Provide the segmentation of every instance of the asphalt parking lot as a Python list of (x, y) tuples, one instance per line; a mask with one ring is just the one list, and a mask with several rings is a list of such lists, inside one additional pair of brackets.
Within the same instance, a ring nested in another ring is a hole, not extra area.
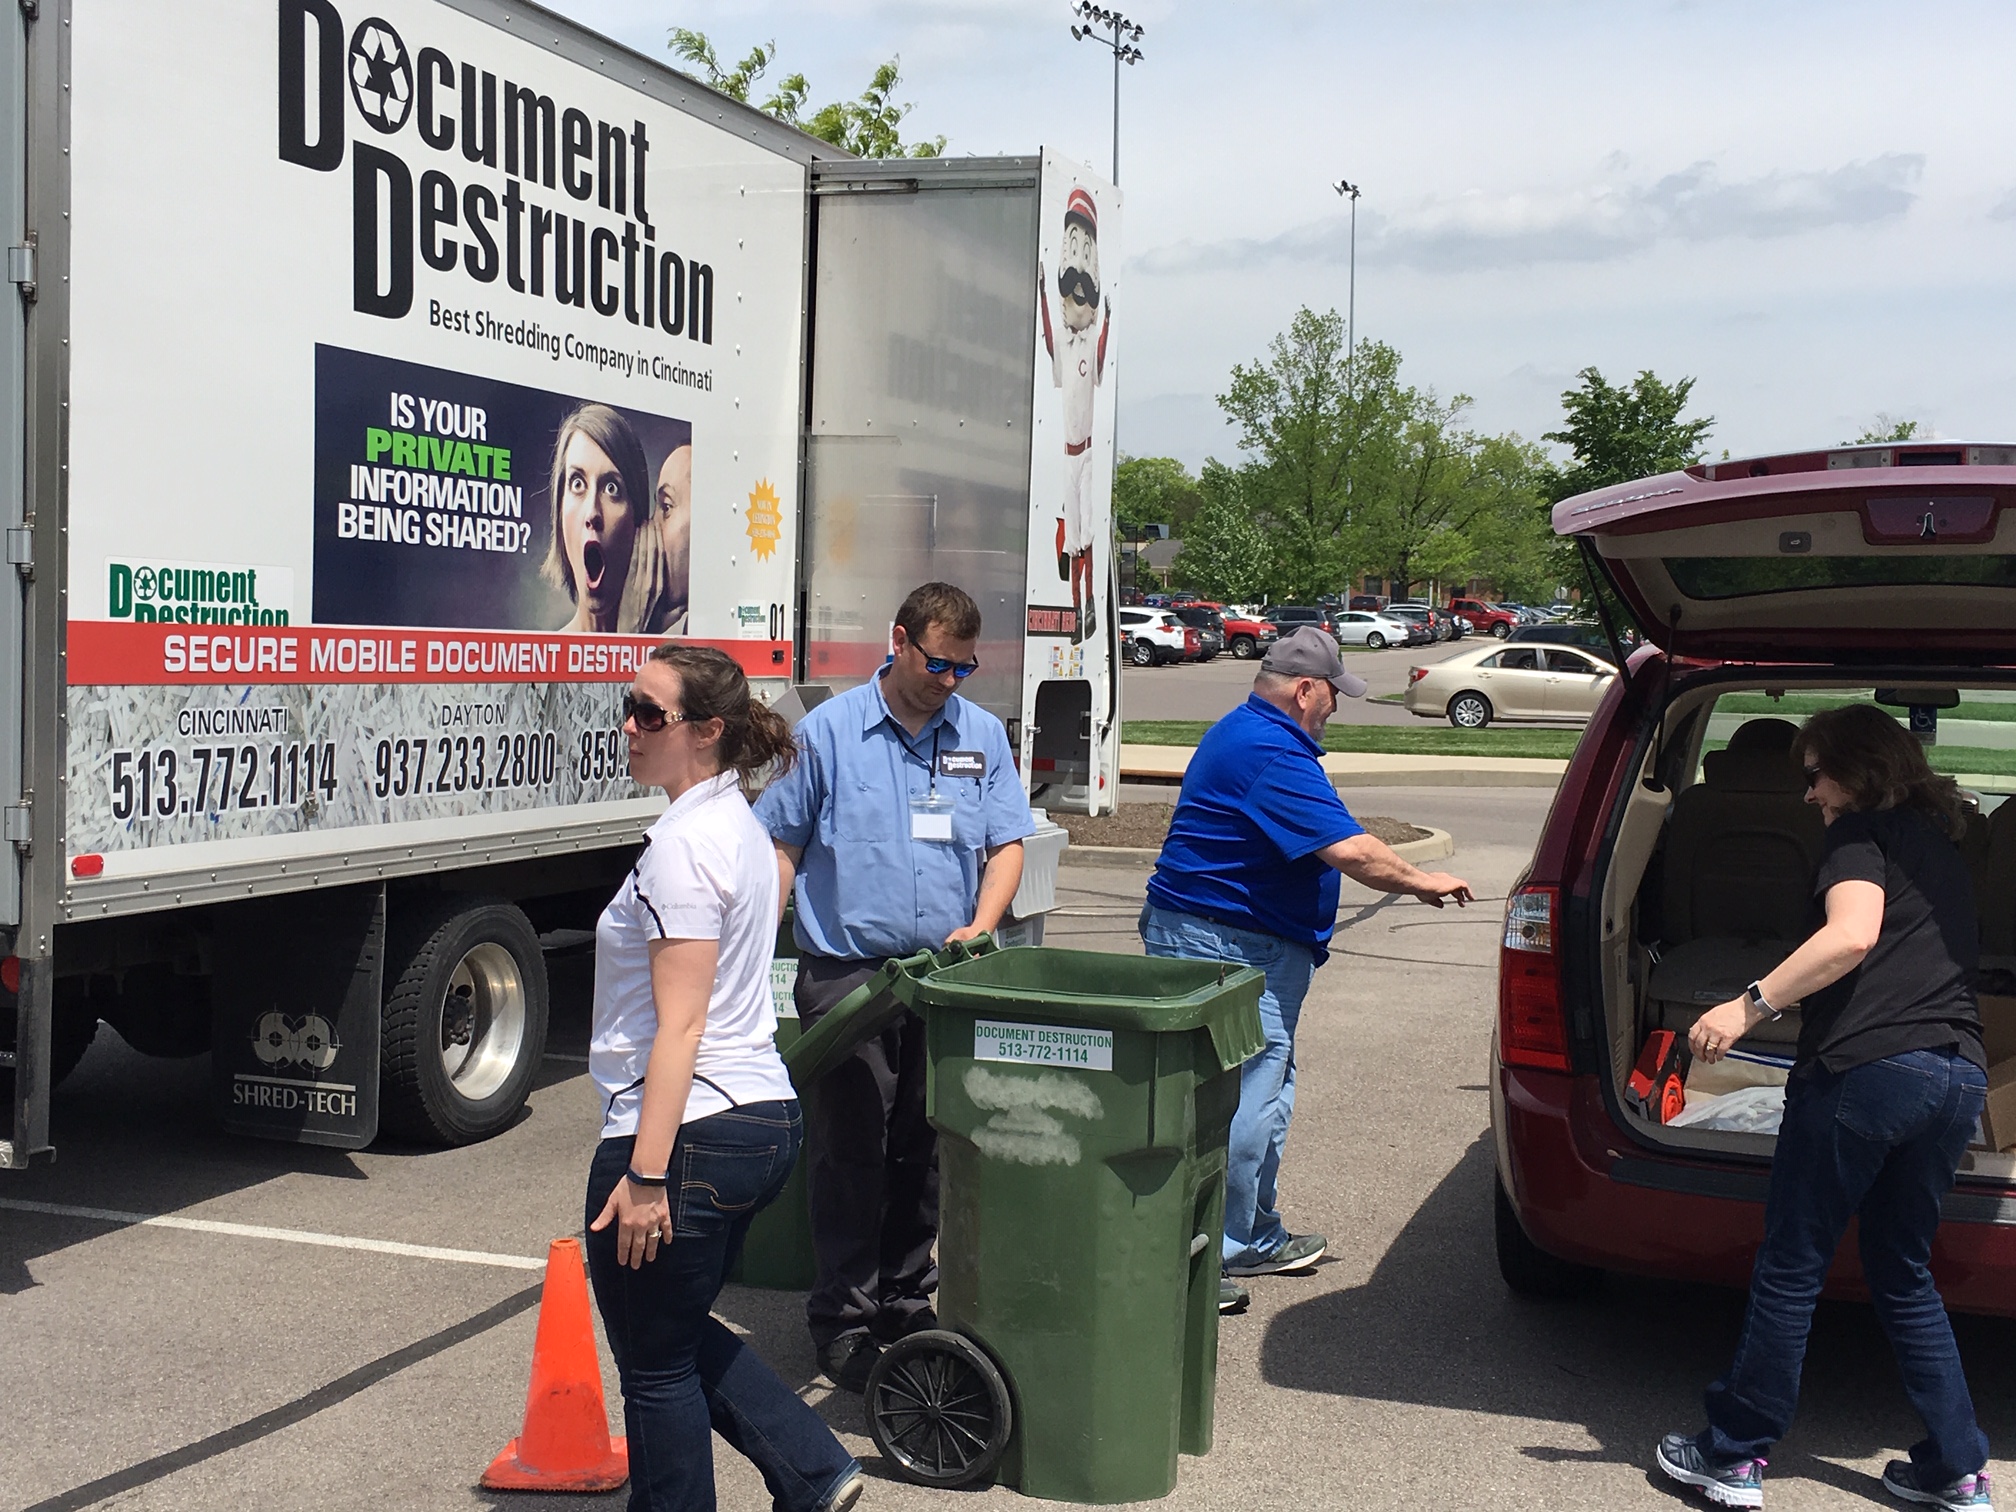
[[(9, 1358), (0, 1508), (578, 1510), (621, 1506), (619, 1497), (497, 1497), (475, 1488), (484, 1465), (520, 1426), (540, 1264), (550, 1237), (576, 1232), (597, 1107), (584, 1068), (587, 963), (575, 954), (556, 960), (555, 1052), (523, 1122), (492, 1143), (452, 1153), (379, 1148), (352, 1154), (228, 1139), (209, 1125), (206, 1061), (144, 1061), (106, 1031), (56, 1101), (57, 1162), (0, 1180), (0, 1324)], [(1536, 790), (1393, 789), (1347, 802), (1452, 831), (1459, 851), (1446, 865), (1477, 885), (1477, 907), (1439, 912), (1346, 888), (1338, 953), (1319, 975), (1303, 1019), (1299, 1105), (1282, 1186), (1291, 1223), (1332, 1236), (1331, 1256), (1311, 1275), (1259, 1280), (1252, 1310), (1223, 1325), (1215, 1452), (1185, 1463), (1170, 1512), (1403, 1505), (1561, 1509), (1674, 1506), (1645, 1468), (1659, 1432), (1695, 1425), (1700, 1389), (1729, 1355), (1741, 1313), (1738, 1294), (1619, 1278), (1583, 1303), (1538, 1306), (1508, 1296), (1492, 1262), (1486, 1075), (1500, 901), (1528, 855), (1550, 795)], [(1887, 1503), (1874, 1476), (1918, 1434), (1869, 1310), (1828, 1304), (1812, 1341), (1801, 1421), (1773, 1458), (1769, 1505), (1787, 1510)], [(861, 1430), (859, 1403), (816, 1382), (797, 1295), (730, 1288), (719, 1310), (828, 1416), (873, 1475), (868, 1510), (1028, 1505), (1004, 1490), (937, 1494), (887, 1480)], [(1131, 952), (1144, 871), (1075, 867), (1064, 872), (1050, 943)], [(2003, 1451), (2016, 1442), (2016, 1324), (1967, 1318), (1958, 1329), (1986, 1430)], [(749, 1468), (724, 1450), (718, 1464), (723, 1509), (754, 1512), (769, 1501)], [(177, 1228), (46, 1208), (168, 1215)], [(402, 1244), (465, 1252), (455, 1259), (389, 1249)]]

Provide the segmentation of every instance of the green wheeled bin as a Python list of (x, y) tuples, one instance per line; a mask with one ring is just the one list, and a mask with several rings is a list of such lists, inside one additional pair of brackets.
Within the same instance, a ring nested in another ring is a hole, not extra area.
[[(856, 1015), (864, 1029), (906, 1003), (927, 1018), (929, 1115), (940, 1137), (939, 1329), (909, 1336), (884, 1352), (865, 1392), (871, 1436), (901, 1476), (945, 1487), (991, 1477), (1028, 1495), (1086, 1504), (1157, 1499), (1175, 1487), (1179, 1453), (1205, 1454), (1212, 1444), (1226, 1148), (1243, 1062), (1262, 1048), (1259, 972), (1215, 963), (1039, 948), (954, 951), (895, 964), (885, 1000)], [(851, 1037), (828, 1025), (793, 1071), (812, 1074)]]
[[(804, 1291), (811, 1288), (817, 1275), (810, 1218), (805, 1155), (802, 1151), (791, 1177), (776, 1199), (755, 1216), (740, 1257), (726, 1279), (757, 1288)], [(795, 1001), (795, 984), (798, 960), (791, 909), (788, 905), (778, 932), (771, 968), (772, 999), (777, 1022), (775, 1042), (780, 1054), (788, 1056), (801, 1034)]]

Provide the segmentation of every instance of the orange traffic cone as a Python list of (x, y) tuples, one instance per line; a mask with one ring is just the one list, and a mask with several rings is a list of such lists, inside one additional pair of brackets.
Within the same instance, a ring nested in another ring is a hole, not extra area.
[(580, 1241), (571, 1237), (552, 1240), (542, 1293), (524, 1424), (520, 1436), (510, 1441), (481, 1477), (482, 1487), (495, 1490), (606, 1491), (622, 1486), (628, 1477), (626, 1439), (609, 1435)]

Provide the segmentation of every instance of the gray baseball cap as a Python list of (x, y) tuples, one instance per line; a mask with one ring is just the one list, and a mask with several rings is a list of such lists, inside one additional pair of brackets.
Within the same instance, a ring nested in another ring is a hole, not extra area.
[(1363, 679), (1345, 669), (1335, 639), (1318, 625), (1303, 625), (1280, 640), (1266, 652), (1261, 664), (1264, 671), (1290, 677), (1307, 677), (1328, 681), (1340, 695), (1362, 698), (1368, 690)]

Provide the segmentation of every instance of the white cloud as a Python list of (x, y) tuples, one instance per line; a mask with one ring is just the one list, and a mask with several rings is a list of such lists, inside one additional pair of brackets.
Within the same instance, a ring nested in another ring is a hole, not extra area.
[[(1663, 241), (1704, 241), (1730, 237), (1769, 238), (1840, 226), (1860, 226), (1900, 218), (1912, 207), (1925, 163), (1923, 154), (1891, 153), (1832, 169), (1773, 173), (1726, 181), (1709, 160), (1652, 179), (1626, 180), (1620, 154), (1605, 160), (1602, 176), (1565, 189), (1475, 190), (1456, 198), (1429, 198), (1412, 209), (1388, 214), (1361, 210), (1358, 237), (1360, 262), (1456, 273), (1554, 263), (1602, 262), (1636, 254)], [(1341, 264), (1349, 257), (1348, 217), (1334, 214), (1266, 238), (1183, 243), (1144, 252), (1134, 266), (1149, 275), (1225, 269), (1278, 261)]]

